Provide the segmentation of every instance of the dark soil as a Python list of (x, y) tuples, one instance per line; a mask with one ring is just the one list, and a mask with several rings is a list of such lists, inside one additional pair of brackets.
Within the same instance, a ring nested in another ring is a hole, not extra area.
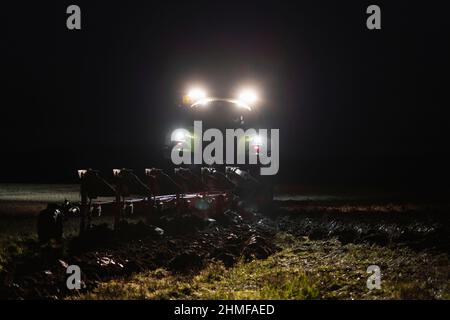
[[(191, 273), (203, 268), (208, 261), (220, 260), (226, 265), (231, 265), (240, 257), (265, 259), (276, 250), (272, 240), (276, 230), (268, 225), (240, 222), (228, 219), (226, 223), (219, 224), (213, 220), (205, 221), (193, 216), (171, 221), (162, 228), (141, 223), (131, 224), (125, 223), (121, 225), (120, 230), (115, 232), (103, 224), (94, 227), (82, 236), (67, 240), (64, 244), (65, 249), (51, 248), (41, 248), (34, 240), (24, 244), (27, 254), (16, 256), (0, 276), (0, 299), (59, 299), (71, 293), (66, 286), (66, 269), (68, 265), (78, 265), (82, 271), (82, 286), (85, 291), (94, 287), (97, 281), (103, 281), (161, 267), (177, 273)], [(171, 230), (179, 230), (184, 225), (188, 231), (175, 234)]]
[(216, 260), (222, 261), (225, 266), (231, 266), (239, 259), (265, 259), (276, 251), (273, 239), (279, 231), (311, 239), (323, 239), (336, 238), (342, 243), (372, 243), (381, 246), (405, 245), (418, 250), (433, 250), (446, 253), (450, 252), (449, 212), (447, 206), (397, 206), (384, 205), (375, 207), (366, 205), (356, 206), (327, 204), (323, 205), (285, 201), (276, 203), (270, 215), (252, 213), (243, 217), (229, 211), (217, 220), (205, 219), (187, 215), (175, 218), (170, 216), (162, 217), (149, 226), (143, 223), (123, 223), (118, 231), (113, 231), (106, 225), (97, 225), (81, 236), (68, 239), (58, 248), (42, 247), (33, 239), (19, 244), (25, 249), (10, 261), (0, 275), (0, 299), (59, 299), (71, 294), (66, 285), (66, 269), (68, 265), (78, 265), (82, 271), (82, 290), (91, 290), (97, 283), (120, 277), (126, 277), (138, 272), (160, 268), (164, 268), (175, 273), (191, 274), (201, 269), (209, 262)]

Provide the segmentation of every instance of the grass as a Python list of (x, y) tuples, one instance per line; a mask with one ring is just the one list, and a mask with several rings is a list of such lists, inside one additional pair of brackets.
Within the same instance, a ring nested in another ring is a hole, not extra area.
[[(152, 270), (127, 277), (99, 283), (95, 289), (69, 297), (71, 299), (302, 299), (450, 299), (450, 266), (448, 254), (428, 251), (417, 251), (401, 246), (383, 246), (364, 244), (352, 244), (342, 245), (337, 239), (319, 240), (312, 240), (306, 237), (296, 237), (290, 234), (280, 232), (276, 239), (276, 244), (281, 250), (265, 260), (255, 260), (247, 262), (242, 259), (228, 269), (221, 263), (213, 261), (198, 273), (187, 276), (173, 273), (163, 269)], [(10, 260), (17, 256), (32, 254), (28, 249), (27, 243), (36, 241), (35, 218), (22, 218), (20, 219), (3, 219), (0, 228), (0, 273)], [(382, 283), (381, 290), (368, 290), (366, 286), (368, 265), (379, 265), (382, 273)], [(78, 219), (73, 219), (66, 224), (66, 236), (70, 237), (78, 232)], [(111, 217), (102, 217), (96, 222), (110, 222)]]
[[(278, 234), (277, 244), (283, 249), (267, 259), (248, 262), (241, 260), (232, 267), (228, 268), (217, 262), (212, 262), (198, 274), (187, 276), (178, 275), (161, 269), (136, 274), (128, 278), (101, 283), (94, 290), (70, 297), (74, 299), (294, 299), (298, 300), (309, 299), (448, 299), (450, 295), (449, 280), (449, 263), (447, 254), (418, 253), (401, 247), (391, 248), (358, 244), (341, 245), (338, 240), (312, 241), (306, 238), (297, 240), (291, 234)], [(372, 264), (379, 265), (382, 271), (382, 286), (380, 290), (369, 290), (366, 286), (367, 277), (366, 268)]]
[[(304, 237), (296, 237), (287, 232), (295, 233), (295, 229), (277, 235), (276, 245), (282, 249), (267, 259), (250, 261), (239, 260), (234, 266), (227, 268), (219, 262), (212, 261), (200, 272), (186, 276), (172, 273), (163, 269), (151, 270), (126, 277), (99, 283), (95, 289), (77, 294), (67, 298), (74, 299), (450, 299), (450, 266), (448, 253), (433, 252), (426, 250), (416, 251), (400, 246), (382, 246), (360, 243), (343, 245), (337, 239), (314, 240)], [(62, 201), (65, 197), (75, 201), (79, 195), (77, 189), (72, 186), (49, 187), (33, 186), (25, 188), (21, 185), (14, 186), (0, 185), (0, 274), (8, 263), (16, 257), (30, 255), (28, 243), (36, 243), (36, 215), (45, 205), (46, 201)], [(423, 212), (407, 206), (390, 206), (322, 205), (312, 204), (311, 207), (301, 206), (302, 212), (336, 212), (348, 219), (342, 223), (352, 223), (353, 216), (341, 214), (348, 213), (368, 214), (377, 213), (369, 218), (368, 227), (372, 226), (372, 219), (380, 219), (380, 213), (409, 212), (399, 223), (409, 225), (417, 216), (421, 216)], [(368, 290), (366, 286), (368, 265), (379, 265), (382, 273), (381, 290)], [(78, 233), (78, 219), (70, 219), (65, 224), (65, 236), (69, 238)], [(111, 216), (94, 219), (95, 223), (112, 222)], [(312, 227), (323, 226), (328, 227), (321, 220), (314, 217)], [(289, 204), (288, 208), (298, 212), (294, 204)], [(410, 211), (416, 210), (418, 215), (412, 217)]]
[(276, 263), (272, 258), (262, 261), (253, 261), (249, 263), (240, 262), (232, 268), (227, 269), (221, 263), (212, 263), (198, 274), (192, 277), (184, 277), (172, 274), (162, 269), (138, 274), (127, 280), (115, 280), (100, 284), (95, 290), (80, 295), (74, 298), (81, 299), (312, 299), (317, 298), (318, 292), (303, 272), (275, 267)]

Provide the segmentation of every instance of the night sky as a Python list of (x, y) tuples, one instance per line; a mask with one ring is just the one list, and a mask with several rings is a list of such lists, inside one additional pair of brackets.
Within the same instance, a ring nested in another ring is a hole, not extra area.
[[(306, 184), (415, 186), (427, 189), (437, 185), (447, 186), (450, 177), (449, 126), (449, 12), (443, 1), (429, 1), (416, 4), (411, 1), (278, 1), (274, 2), (252, 1), (128, 1), (23, 1), (18, 4), (2, 4), (2, 78), (1, 110), (2, 164), (0, 181), (47, 182), (75, 182), (75, 170), (82, 166), (108, 170), (113, 167), (131, 167), (137, 170), (162, 163), (160, 145), (167, 126), (176, 113), (177, 99), (192, 81), (203, 83), (224, 96), (234, 87), (244, 82), (254, 82), (263, 93), (264, 103), (261, 110), (271, 121), (272, 128), (280, 128), (281, 142), (279, 180)], [(78, 4), (82, 11), (82, 31), (66, 30), (66, 6)], [(366, 28), (366, 7), (378, 3), (382, 12), (382, 30), (370, 31)]]

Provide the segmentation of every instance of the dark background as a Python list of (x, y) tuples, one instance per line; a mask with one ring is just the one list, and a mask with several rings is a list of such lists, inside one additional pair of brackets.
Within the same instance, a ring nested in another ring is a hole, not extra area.
[[(326, 186), (369, 186), (387, 188), (439, 189), (448, 188), (450, 173), (449, 132), (449, 11), (444, 1), (413, 2), (409, 1), (273, 1), (181, 1), (78, 1), (25, 1), (1, 5), (2, 41), (1, 53), (3, 85), (1, 91), (1, 155), (0, 182), (75, 182), (77, 168), (93, 167), (106, 171), (114, 167), (131, 167), (138, 171), (150, 166), (163, 166), (161, 146), (168, 123), (176, 117), (177, 99), (192, 81), (204, 83), (213, 91), (225, 95), (237, 85), (246, 82), (255, 83), (263, 94), (263, 103), (259, 108), (271, 121), (271, 128), (280, 128), (281, 141), (279, 182)], [(66, 7), (71, 4), (80, 5), (82, 12), (82, 31), (66, 30)], [(378, 3), (382, 12), (382, 30), (371, 31), (366, 28), (366, 7)]]

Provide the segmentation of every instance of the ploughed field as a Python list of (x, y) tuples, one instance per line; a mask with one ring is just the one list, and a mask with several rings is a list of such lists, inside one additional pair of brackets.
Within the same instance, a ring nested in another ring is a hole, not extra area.
[[(150, 224), (144, 224), (139, 216), (130, 218), (116, 233), (111, 230), (112, 217), (105, 216), (94, 219), (94, 227), (82, 237), (77, 235), (78, 219), (72, 216), (65, 221), (63, 246), (59, 248), (42, 247), (37, 243), (36, 228), (36, 215), (48, 202), (79, 201), (77, 185), (0, 185), (0, 299), (261, 299), (449, 299), (450, 205), (444, 201), (428, 201), (382, 196), (360, 196), (297, 192), (278, 192), (272, 207), (265, 214), (249, 209), (240, 214), (230, 210), (222, 216), (209, 220), (187, 213), (177, 216), (154, 217)], [(82, 289), (70, 291), (66, 285), (66, 267), (73, 264), (78, 265), (82, 273)], [(381, 289), (368, 290), (367, 285), (367, 267), (371, 265), (378, 265), (381, 271)]]

